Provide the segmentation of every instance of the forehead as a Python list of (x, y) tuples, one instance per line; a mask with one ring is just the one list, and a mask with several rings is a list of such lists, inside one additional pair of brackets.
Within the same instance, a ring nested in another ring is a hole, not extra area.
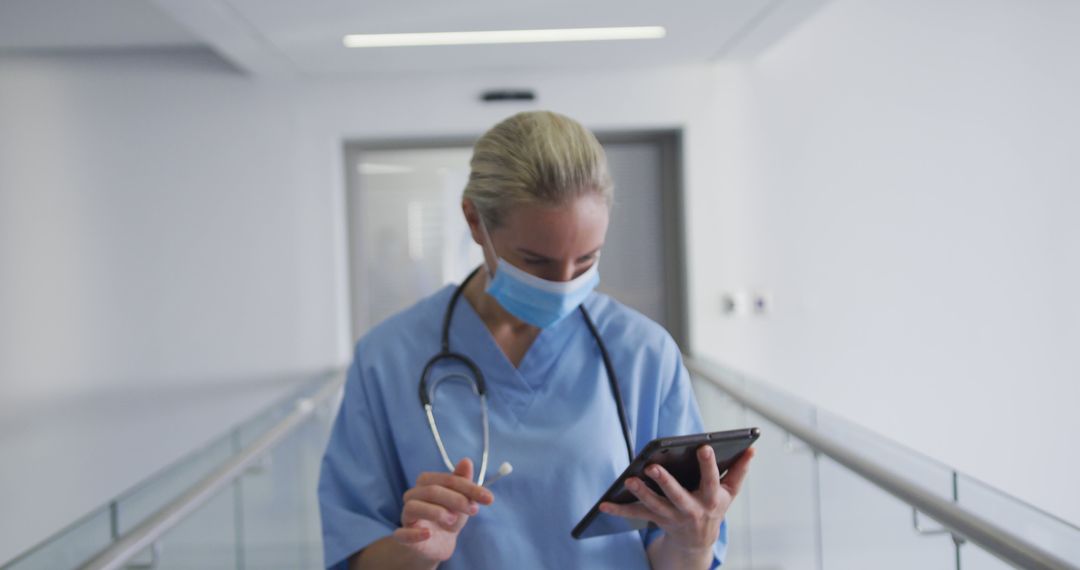
[(601, 196), (586, 195), (560, 206), (529, 204), (515, 206), (507, 212), (499, 232), (510, 248), (523, 249), (554, 259), (577, 257), (589, 253), (603, 245), (609, 219), (609, 207)]

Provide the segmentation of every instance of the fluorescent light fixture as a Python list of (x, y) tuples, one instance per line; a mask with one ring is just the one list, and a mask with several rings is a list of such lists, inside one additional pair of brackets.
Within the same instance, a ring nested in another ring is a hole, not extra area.
[(415, 172), (415, 170), (412, 166), (391, 164), (373, 163), (364, 162), (359, 164), (358, 169), (359, 173), (366, 175), (395, 174), (402, 174)]
[(352, 34), (344, 37), (344, 46), (352, 48), (379, 47), (430, 46), (557, 42), (658, 39), (665, 37), (667, 31), (661, 26), (648, 26), (644, 27), (621, 27), (490, 31), (425, 33), (379, 34)]

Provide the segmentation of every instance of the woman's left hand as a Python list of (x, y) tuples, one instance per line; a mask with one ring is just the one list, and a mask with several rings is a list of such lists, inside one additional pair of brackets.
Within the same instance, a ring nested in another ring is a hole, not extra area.
[(626, 481), (626, 488), (640, 500), (636, 503), (623, 505), (607, 502), (600, 504), (601, 512), (631, 518), (649, 520), (664, 530), (668, 544), (689, 552), (710, 551), (718, 538), (721, 524), (727, 511), (738, 492), (747, 473), (749, 463), (754, 454), (754, 448), (749, 448), (721, 479), (716, 463), (713, 449), (706, 445), (698, 449), (697, 454), (701, 471), (701, 483), (696, 491), (688, 491), (662, 466), (654, 464), (645, 468), (645, 474), (655, 481), (667, 496), (661, 496), (652, 490), (640, 478), (631, 478)]

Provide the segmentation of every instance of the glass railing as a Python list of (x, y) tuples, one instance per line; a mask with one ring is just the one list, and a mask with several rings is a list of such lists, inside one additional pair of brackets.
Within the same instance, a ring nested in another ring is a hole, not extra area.
[(763, 428), (752, 474), (729, 514), (731, 529), (727, 568), (812, 569), (989, 569), (1024, 567), (1008, 563), (998, 555), (913, 509), (912, 505), (818, 450), (789, 435), (787, 430), (754, 411), (746, 402), (766, 404), (770, 410), (835, 443), (912, 481), (931, 496), (949, 501), (968, 515), (999, 523), (1006, 522), (1011, 544), (1026, 543), (1059, 560), (1041, 567), (1076, 568), (1080, 563), (1080, 529), (922, 455), (740, 373), (711, 363), (705, 366), (690, 361), (695, 389), (707, 430), (731, 429), (751, 425)]
[[(1032, 544), (1064, 561), (1080, 561), (1080, 530), (965, 475), (782, 392), (730, 370), (710, 366), (705, 374), (690, 360), (696, 392), (707, 430), (720, 430), (754, 425), (763, 429), (752, 475), (729, 513), (730, 543), (725, 569), (749, 569), (990, 569), (1013, 567), (992, 552), (922, 514), (871, 479), (857, 473), (841, 461), (795, 437), (773, 420), (780, 416), (840, 444), (847, 451), (905, 475), (929, 495), (990, 521), (1007, 520), (1011, 540)], [(314, 397), (341, 381), (340, 373), (314, 378), (297, 391), (215, 441), (101, 507), (0, 570), (57, 570), (76, 568), (139, 532), (173, 503), (278, 430), (308, 402), (319, 401), (315, 408), (238, 476), (119, 567), (134, 569), (314, 569), (323, 567), (316, 490), (319, 464), (336, 408), (336, 398)], [(767, 403), (769, 416), (749, 404)], [(1068, 563), (1046, 568), (1076, 568)]]
[[(121, 567), (132, 569), (289, 569), (322, 568), (322, 558), (316, 492), (319, 464), (336, 408), (335, 398), (323, 399), (277, 442), (228, 484)], [(80, 567), (130, 533), (229, 462), (296, 411), (299, 403), (311, 402), (313, 396), (340, 382), (340, 372), (315, 375), (292, 393), (199, 450), (186, 457), (104, 505), (36, 547), (3, 566), (0, 570), (60, 570)]]

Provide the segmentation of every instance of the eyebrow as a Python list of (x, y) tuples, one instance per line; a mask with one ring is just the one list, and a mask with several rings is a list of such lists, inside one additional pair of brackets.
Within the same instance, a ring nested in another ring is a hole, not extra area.
[[(526, 248), (516, 248), (519, 252), (527, 256), (539, 258), (545, 260), (551, 260), (551, 258), (541, 254), (533, 251)], [(602, 249), (602, 245), (589, 252), (577, 258), (578, 259), (594, 255)]]

